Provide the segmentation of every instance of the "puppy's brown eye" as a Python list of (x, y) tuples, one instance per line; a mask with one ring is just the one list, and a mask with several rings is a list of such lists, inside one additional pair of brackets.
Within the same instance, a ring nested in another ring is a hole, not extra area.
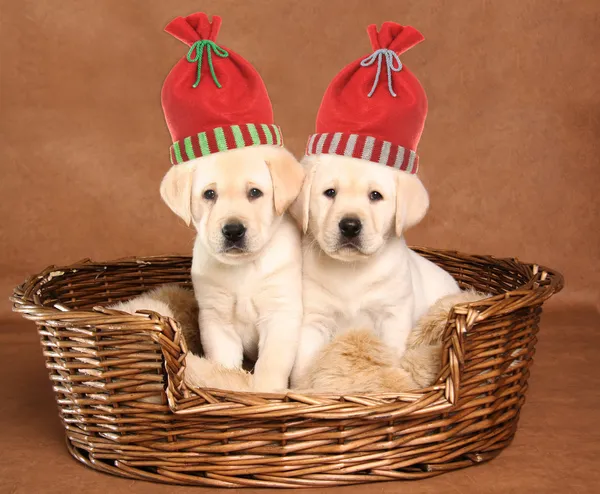
[(335, 189), (326, 189), (323, 194), (327, 197), (332, 198), (334, 198), (335, 197), (337, 193)]
[(212, 189), (208, 189), (204, 191), (203, 195), (204, 199), (209, 200), (214, 200), (216, 197), (216, 192)]
[(383, 199), (383, 197), (381, 193), (377, 191), (372, 191), (369, 195), (370, 200), (376, 202), (374, 201), (379, 201)]
[(248, 197), (251, 199), (255, 199), (260, 197), (263, 196), (263, 192), (260, 190), (256, 188), (251, 188), (248, 192)]

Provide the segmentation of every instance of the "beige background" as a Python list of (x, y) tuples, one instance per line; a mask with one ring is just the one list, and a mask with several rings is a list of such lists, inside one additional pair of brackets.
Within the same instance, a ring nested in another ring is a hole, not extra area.
[[(587, 492), (600, 455), (597, 422), (600, 382), (593, 363), (599, 361), (600, 227), (600, 2), (596, 0), (498, 0), (494, 1), (420, 0), (259, 0), (247, 1), (1, 0), (0, 151), (0, 319), (8, 324), (0, 333), (0, 374), (11, 387), (0, 403), (1, 419), (0, 448), (11, 455), (0, 463), (0, 492), (49, 492), (84, 487), (88, 493), (131, 488), (131, 482), (109, 478), (75, 465), (64, 449), (33, 326), (11, 313), (7, 298), (13, 286), (48, 265), (70, 263), (86, 257), (102, 260), (131, 255), (190, 253), (193, 235), (161, 202), (157, 185), (169, 166), (169, 138), (160, 106), (160, 88), (168, 70), (187, 52), (184, 45), (161, 30), (173, 17), (201, 10), (224, 17), (219, 42), (250, 60), (264, 77), (288, 146), (299, 156), (312, 129), (317, 109), (327, 84), (344, 65), (370, 52), (366, 24), (392, 20), (417, 27), (427, 39), (401, 58), (418, 77), (429, 95), (430, 111), (420, 147), (422, 177), (431, 194), (432, 207), (425, 221), (408, 234), (409, 243), (520, 259), (544, 264), (564, 272), (567, 288), (547, 305), (531, 392), (516, 443), (491, 464), (422, 483), (401, 484), (403, 492), (526, 492), (520, 488), (527, 481), (527, 492)], [(171, 488), (135, 483), (138, 492), (171, 492)], [(372, 492), (397, 492), (397, 483)]]

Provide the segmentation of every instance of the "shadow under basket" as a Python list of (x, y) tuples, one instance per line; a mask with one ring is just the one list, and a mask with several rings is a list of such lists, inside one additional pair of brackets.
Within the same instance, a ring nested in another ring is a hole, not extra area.
[(543, 302), (563, 287), (563, 276), (550, 269), (509, 259), (417, 248), (417, 252), (449, 271), (463, 288), (470, 287), (493, 294), (493, 298), (453, 307), (445, 330), (441, 372), (435, 386), (409, 393), (388, 395), (363, 394), (350, 396), (239, 393), (230, 391), (188, 388), (183, 380), (185, 347), (177, 322), (152, 312), (131, 315), (98, 307), (130, 298), (166, 282), (190, 286), (190, 257), (135, 258), (103, 263), (85, 261), (66, 267), (50, 267), (14, 290), (14, 310), (36, 323), (66, 436), (67, 448), (76, 459), (94, 469), (128, 478), (178, 484), (231, 487), (286, 487), (331, 486), (403, 479), (422, 479), (487, 461), (498, 455), (512, 441), (525, 397)]

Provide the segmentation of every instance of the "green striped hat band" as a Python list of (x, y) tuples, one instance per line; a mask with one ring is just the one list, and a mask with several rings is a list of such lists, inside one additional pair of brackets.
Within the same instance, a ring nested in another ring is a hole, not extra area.
[(280, 128), (272, 124), (242, 124), (230, 126), (220, 127), (191, 136), (178, 141), (174, 142), (170, 149), (171, 163), (175, 165), (197, 158), (228, 150), (259, 145), (267, 145), (284, 146)]

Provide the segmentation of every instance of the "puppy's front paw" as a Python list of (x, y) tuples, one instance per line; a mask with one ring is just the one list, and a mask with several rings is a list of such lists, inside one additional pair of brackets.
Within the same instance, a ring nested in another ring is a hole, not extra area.
[(184, 375), (184, 379), (187, 385), (191, 387), (208, 388), (213, 388), (237, 391), (252, 391), (252, 375), (241, 369), (228, 369), (219, 364), (209, 360), (189, 353), (186, 357), (186, 371)]

